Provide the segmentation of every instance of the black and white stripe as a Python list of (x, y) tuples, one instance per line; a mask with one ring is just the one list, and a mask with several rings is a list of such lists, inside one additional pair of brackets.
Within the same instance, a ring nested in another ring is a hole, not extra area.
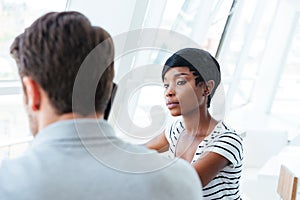
[[(203, 189), (204, 199), (211, 200), (226, 199), (241, 199), (240, 195), (239, 186), (239, 181), (241, 176), (243, 155), (242, 139), (236, 132), (224, 123), (225, 122), (220, 121), (215, 128), (198, 146), (195, 153), (193, 158), (192, 163), (196, 161), (204, 152), (214, 152), (219, 154), (223, 156), (229, 160), (230, 164), (220, 171), (218, 175), (207, 185)], [(166, 131), (166, 136), (170, 144), (170, 148), (169, 152), (174, 157), (175, 148), (180, 134), (184, 130), (185, 130), (183, 122), (181, 120), (177, 120), (168, 128), (171, 132), (168, 135)]]

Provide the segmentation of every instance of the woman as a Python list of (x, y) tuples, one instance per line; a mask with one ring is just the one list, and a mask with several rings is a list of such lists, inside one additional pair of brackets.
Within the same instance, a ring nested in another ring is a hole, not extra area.
[(162, 78), (164, 83), (166, 104), (172, 116), (182, 116), (182, 118), (174, 121), (171, 126), (166, 128), (165, 132), (151, 140), (146, 144), (148, 148), (163, 152), (168, 150), (171, 155), (185, 159), (193, 165), (198, 174), (203, 186), (203, 194), (205, 199), (240, 199), (239, 182), (241, 174), (243, 154), (242, 145), (242, 140), (239, 135), (222, 121), (218, 121), (211, 116), (208, 110), (210, 106), (210, 102), (220, 82), (220, 68), (218, 62), (207, 52), (201, 49), (187, 48), (179, 51), (172, 55), (166, 62), (162, 72)]

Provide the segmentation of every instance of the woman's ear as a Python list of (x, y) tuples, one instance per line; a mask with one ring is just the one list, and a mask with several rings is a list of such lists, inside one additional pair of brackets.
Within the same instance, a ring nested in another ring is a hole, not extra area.
[(206, 84), (204, 92), (204, 96), (209, 96), (207, 95), (211, 94), (212, 91), (215, 85), (215, 82), (212, 80), (210, 80), (206, 82)]
[(38, 111), (40, 108), (41, 98), (41, 94), (39, 86), (33, 79), (27, 76), (24, 76), (22, 79), (23, 84), (24, 88), (24, 93), (26, 100), (25, 102), (28, 107), (33, 111)]

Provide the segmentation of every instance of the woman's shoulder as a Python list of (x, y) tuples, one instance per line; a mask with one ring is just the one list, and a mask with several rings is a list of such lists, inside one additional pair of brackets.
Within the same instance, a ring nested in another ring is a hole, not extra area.
[(240, 149), (243, 145), (243, 137), (241, 131), (234, 129), (226, 123), (223, 121), (219, 121), (214, 131), (212, 136), (214, 136), (214, 141), (222, 141), (232, 143), (232, 140)]
[(229, 160), (233, 165), (234, 166), (239, 166), (239, 165), (243, 159), (243, 144), (241, 136), (238, 134), (240, 133), (228, 125), (223, 121), (219, 121), (215, 130), (215, 135), (211, 141), (212, 141), (208, 146), (207, 151), (212, 151), (221, 155)]
[(222, 120), (218, 122), (217, 127), (217, 128), (221, 134), (224, 134), (235, 135), (239, 137), (241, 137), (242, 133), (242, 132), (233, 128), (224, 121)]
[(166, 130), (170, 130), (178, 128), (183, 129), (185, 129), (184, 123), (182, 117), (178, 117), (174, 118), (168, 121), (166, 127), (167, 127)]
[(174, 119), (168, 123), (167, 124), (165, 131), (166, 138), (174, 138), (176, 140), (178, 139), (180, 134), (185, 130), (185, 125), (184, 127), (183, 119), (180, 117), (178, 117)]

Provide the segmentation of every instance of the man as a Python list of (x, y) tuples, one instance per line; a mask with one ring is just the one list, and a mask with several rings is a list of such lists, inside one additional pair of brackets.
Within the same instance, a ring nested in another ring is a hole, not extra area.
[(144, 147), (126, 144), (115, 137), (112, 129), (103, 118), (104, 111), (111, 93), (114, 72), (113, 65), (114, 49), (112, 40), (109, 34), (101, 28), (92, 26), (87, 18), (78, 12), (62, 12), (58, 13), (49, 13), (37, 19), (34, 23), (15, 39), (11, 47), (11, 53), (16, 60), (23, 88), (25, 105), (34, 139), (31, 147), (21, 156), (15, 159), (2, 161), (0, 168), (0, 199), (14, 200), (91, 199), (179, 199), (202, 199), (201, 184), (193, 168), (186, 162), (180, 159), (174, 160), (169, 160)]

